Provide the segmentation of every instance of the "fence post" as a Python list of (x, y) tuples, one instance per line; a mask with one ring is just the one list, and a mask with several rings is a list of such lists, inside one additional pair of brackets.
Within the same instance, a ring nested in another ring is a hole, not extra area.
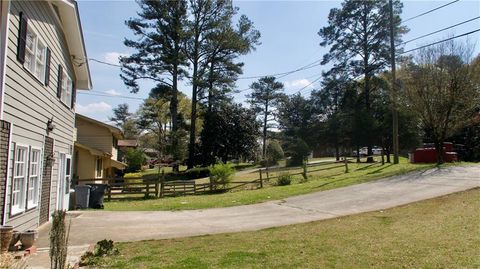
[(165, 176), (164, 171), (162, 168), (162, 173), (160, 185), (160, 197), (161, 199), (164, 195), (164, 188)]
[(268, 182), (269, 178), (269, 171), (268, 166), (269, 168), (268, 163), (267, 161), (266, 172), (267, 178), (266, 179)]
[(150, 184), (148, 181), (146, 184), (146, 197), (148, 198), (150, 195), (149, 196), (150, 192)]
[(303, 171), (302, 175), (305, 181), (306, 180), (307, 180), (308, 177), (307, 176), (308, 171), (307, 170), (308, 162), (307, 164), (308, 160), (309, 159), (304, 159), (303, 163), (302, 167), (303, 165)]
[(260, 180), (260, 188), (263, 188), (263, 184), (262, 173), (261, 167), (259, 170)]
[(112, 188), (110, 184), (108, 186), (108, 201), (111, 201), (111, 198)]
[(344, 154), (344, 158), (345, 168), (345, 173), (349, 173), (348, 162), (346, 155), (347, 154)]

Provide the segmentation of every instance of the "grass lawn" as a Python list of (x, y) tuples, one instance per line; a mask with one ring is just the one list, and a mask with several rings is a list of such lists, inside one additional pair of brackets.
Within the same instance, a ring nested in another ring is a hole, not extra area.
[(265, 188), (254, 190), (247, 190), (218, 194), (174, 197), (157, 199), (114, 201), (104, 203), (105, 210), (120, 211), (171, 210), (199, 209), (250, 204), (271, 200), (275, 200), (297, 195), (337, 188), (369, 181), (385, 177), (404, 173), (416, 170), (432, 168), (435, 164), (410, 164), (407, 160), (402, 158), (400, 164), (396, 165), (388, 164), (382, 165), (379, 163), (370, 164), (362, 163), (349, 163), (350, 173), (344, 174), (344, 168), (340, 167), (318, 171), (311, 174), (308, 181), (301, 183), (300, 180), (301, 176), (295, 176), (292, 185), (284, 186), (273, 186), (273, 181), (269, 184), (265, 184)]
[(103, 258), (97, 268), (327, 268), (480, 268), (480, 189), (472, 190), (382, 211), (377, 211), (333, 219), (258, 231), (194, 237), (166, 240), (125, 243), (117, 243), (120, 254), (115, 256)]

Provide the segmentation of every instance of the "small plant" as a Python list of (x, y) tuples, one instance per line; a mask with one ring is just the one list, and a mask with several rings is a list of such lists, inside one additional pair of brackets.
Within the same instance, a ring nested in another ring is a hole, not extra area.
[(292, 176), (288, 173), (282, 173), (284, 174), (280, 174), (277, 179), (277, 185), (279, 186), (283, 186), (290, 185), (292, 180)]
[(119, 253), (118, 249), (114, 247), (114, 241), (105, 239), (98, 242), (97, 243), (93, 252), (89, 251), (88, 251), (83, 255), (82, 256), (80, 262), (80, 266), (85, 266), (94, 265), (98, 264), (102, 257), (117, 255), (119, 254)]
[(52, 215), (52, 225), (50, 233), (50, 260), (52, 269), (63, 269), (68, 268), (67, 261), (67, 254), (70, 225), (66, 226), (66, 211), (60, 210), (56, 210)]
[(230, 182), (235, 173), (235, 170), (232, 164), (227, 164), (219, 163), (210, 167), (210, 179), (211, 183), (215, 186), (219, 184), (223, 185), (223, 188), (226, 189), (227, 184)]

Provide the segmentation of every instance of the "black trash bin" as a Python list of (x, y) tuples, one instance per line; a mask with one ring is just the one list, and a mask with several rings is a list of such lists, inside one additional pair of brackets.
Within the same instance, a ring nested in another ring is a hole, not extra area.
[(78, 185), (76, 186), (75, 187), (75, 207), (78, 209), (85, 209), (89, 207), (90, 195), (91, 186), (85, 185)]
[(91, 186), (90, 192), (89, 205), (90, 208), (99, 209), (103, 209), (104, 207), (103, 203), (104, 199), (104, 195), (108, 185), (104, 184), (89, 184), (87, 185)]

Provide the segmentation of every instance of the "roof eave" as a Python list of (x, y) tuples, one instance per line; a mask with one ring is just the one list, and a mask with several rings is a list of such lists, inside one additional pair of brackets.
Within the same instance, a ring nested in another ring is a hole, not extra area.
[(92, 84), (88, 60), (81, 23), (78, 7), (76, 1), (66, 0), (62, 0), (60, 1), (51, 1), (51, 3), (57, 5), (61, 18), (61, 22), (63, 30), (68, 46), (76, 78), (75, 84), (77, 89), (89, 90), (92, 89)]

